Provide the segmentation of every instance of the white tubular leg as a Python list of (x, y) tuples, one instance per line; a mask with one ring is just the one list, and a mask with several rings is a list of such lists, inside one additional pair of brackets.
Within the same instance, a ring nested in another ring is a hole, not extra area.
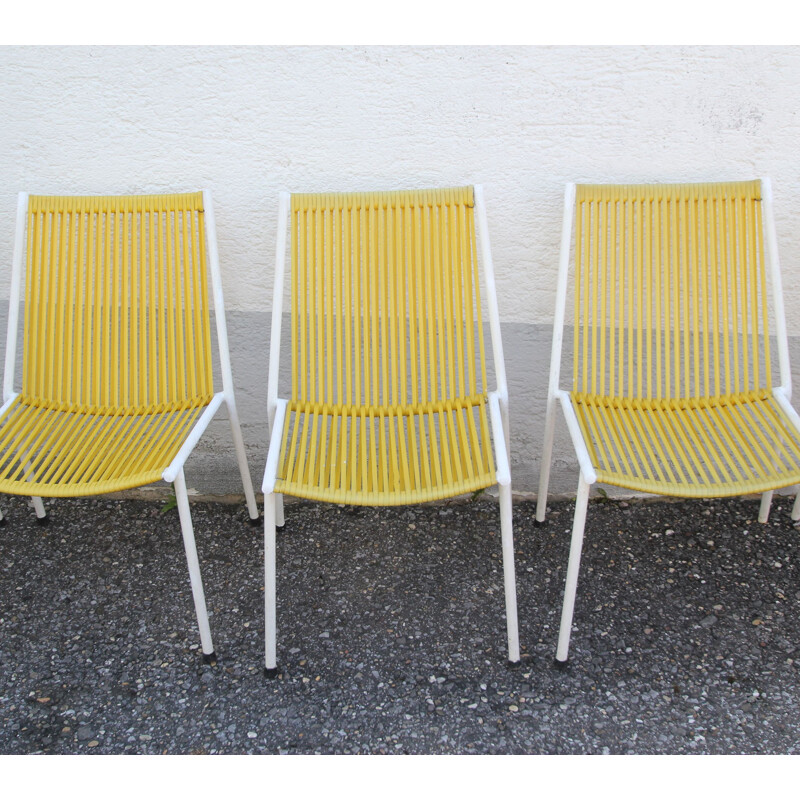
[(546, 414), (544, 443), (540, 468), (540, 476), (537, 499), (536, 514), (536, 522), (543, 522), (545, 518), (553, 446), (556, 409), (556, 397), (551, 397), (548, 402)]
[(214, 650), (210, 630), (206, 605), (194, 535), (183, 469), (181, 467), (176, 476), (174, 485), (190, 579), (199, 629), (203, 653), (207, 660), (211, 660), (214, 654)]
[[(31, 496), (30, 501), (35, 511), (37, 519), (42, 520), (46, 518), (46, 511), (41, 497), (37, 496)], [(32, 481), (34, 477), (33, 467), (27, 457), (27, 454), (18, 454), (19, 460), (21, 461), (27, 481)]]
[(512, 664), (520, 661), (520, 654), (517, 607), (514, 555), (512, 515), (512, 501), (510, 484), (499, 485), (499, 491), (504, 579), (509, 660)]
[(239, 419), (234, 400), (230, 397), (226, 399), (237, 461), (239, 467), (249, 514), (251, 520), (258, 520), (259, 516), (245, 450)]
[(276, 496), (273, 492), (264, 495), (264, 529), (265, 573), (265, 670), (268, 677), (275, 677), (277, 673), (276, 644)]
[[(274, 485), (277, 477), (278, 459), (280, 448), (280, 436), (283, 429), (287, 406), (286, 401), (276, 399), (275, 406), (269, 416), (269, 422), (270, 438), (268, 456), (262, 488), (264, 495), (273, 494)], [(282, 494), (275, 494), (275, 504), (276, 526), (282, 530), (285, 523), (284, 510), (284, 499)], [(272, 362), (269, 368), (272, 369)]]
[(577, 585), (585, 526), (590, 485), (581, 472), (579, 481), (573, 525), (570, 551), (562, 611), (556, 660), (563, 663), (567, 662)]
[(505, 437), (506, 451), (510, 460), (511, 448), (510, 425), (508, 402), (504, 399), (501, 399), (500, 404), (500, 409), (504, 435)]
[(800, 520), (800, 486), (798, 486), (796, 495), (791, 514), (791, 518), (794, 522)]
[(758, 521), (765, 524), (768, 520), (770, 511), (770, 507), (773, 496), (773, 491), (770, 490), (763, 493), (761, 497), (760, 509), (759, 510)]
[(35, 511), (37, 518), (41, 520), (46, 518), (46, 511), (41, 497), (35, 496), (31, 496), (30, 500), (33, 507)]
[(276, 526), (279, 528), (283, 528), (285, 524), (284, 507), (284, 499), (282, 494), (275, 494), (276, 510)]

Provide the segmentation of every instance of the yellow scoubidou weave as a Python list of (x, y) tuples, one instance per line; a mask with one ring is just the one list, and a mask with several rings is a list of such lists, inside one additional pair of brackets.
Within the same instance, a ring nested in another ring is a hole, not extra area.
[(767, 305), (767, 267), (764, 251), (760, 181), (689, 185), (578, 185), (576, 191), (575, 334), (572, 402), (599, 481), (629, 489), (689, 497), (736, 495), (762, 492), (800, 482), (800, 438), (773, 396)]
[(104, 493), (143, 485), (160, 479), (213, 394), (211, 348), (202, 193), (148, 196), (78, 197), (30, 196), (27, 219), (27, 251), (22, 391), (0, 420), (0, 491), (14, 494), (59, 497)]
[(427, 501), (482, 489), (497, 483), (490, 443), (472, 187), (447, 190), (349, 194), (291, 195), (292, 391), (284, 430), (275, 491), (310, 499), (351, 504), (390, 505)]

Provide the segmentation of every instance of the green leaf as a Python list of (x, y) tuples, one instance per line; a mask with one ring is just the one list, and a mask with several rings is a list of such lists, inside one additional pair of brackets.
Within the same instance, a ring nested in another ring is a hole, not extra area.
[(177, 507), (177, 500), (174, 489), (173, 487), (171, 490), (170, 496), (165, 502), (160, 511), (162, 515)]

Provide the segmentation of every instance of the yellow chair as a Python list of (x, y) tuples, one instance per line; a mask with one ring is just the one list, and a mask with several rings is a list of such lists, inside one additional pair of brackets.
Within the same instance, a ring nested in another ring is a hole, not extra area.
[[(766, 522), (773, 489), (800, 483), (800, 418), (790, 404), (791, 375), (769, 181), (735, 183), (567, 186), (545, 435), (536, 520), (545, 518), (556, 405), (561, 404), (580, 465), (580, 476), (556, 660), (566, 663), (590, 485), (600, 482), (635, 491), (686, 497), (713, 497), (763, 493), (759, 519)], [(558, 388), (573, 221), (574, 225), (574, 329), (572, 391)], [(777, 346), (780, 386), (773, 386), (772, 335)], [(792, 516), (800, 517), (797, 501)]]
[[(271, 439), (265, 472), (266, 674), (277, 674), (275, 634), (275, 528), (283, 525), (282, 494), (332, 503), (379, 506), (428, 502), (499, 485), (509, 661), (519, 661), (513, 551), (506, 384), (492, 265), (481, 187), (444, 190), (281, 196), (269, 374), (268, 405)], [(292, 361), (291, 399), (278, 399), (278, 375), (287, 226), (289, 216), (291, 264), (291, 319)], [(475, 222), (477, 214), (497, 391), (488, 393)]]
[[(183, 470), (184, 463), (221, 404), (226, 403), (251, 519), (259, 519), (235, 406), (211, 201), (207, 192), (190, 194), (89, 197), (20, 195), (13, 261), (3, 403), (0, 413), (0, 492), (31, 496), (39, 520), (47, 520), (41, 497), (76, 497), (134, 488), (162, 479), (174, 484), (204, 656), (211, 662), (214, 656)], [(208, 266), (213, 291), (223, 391), (213, 392)], [(23, 272), (25, 262), (23, 369), (21, 392), (13, 390)]]

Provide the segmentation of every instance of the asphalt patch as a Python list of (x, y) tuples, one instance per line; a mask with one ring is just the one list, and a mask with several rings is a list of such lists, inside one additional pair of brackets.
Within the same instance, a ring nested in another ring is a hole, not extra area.
[(507, 666), (498, 506), (491, 498), (415, 507), (372, 509), (305, 503), (287, 504), (287, 527), (278, 536), (278, 676), (271, 681), (263, 675), (263, 536), (248, 524), (244, 505), (193, 502), (192, 511), (218, 663), (203, 664), (177, 514), (155, 501), (106, 499), (47, 501), (50, 526), (40, 527), (24, 498), (1, 498), (8, 524), (0, 532), (0, 753), (575, 753), (796, 753), (800, 748), (798, 530), (790, 520), (791, 500), (776, 497), (768, 524), (757, 523), (758, 499), (671, 502), (594, 500), (589, 509), (568, 667), (560, 671), (553, 665), (574, 504), (552, 503), (545, 526), (534, 527), (534, 503), (520, 502), (513, 507), (522, 664)]

